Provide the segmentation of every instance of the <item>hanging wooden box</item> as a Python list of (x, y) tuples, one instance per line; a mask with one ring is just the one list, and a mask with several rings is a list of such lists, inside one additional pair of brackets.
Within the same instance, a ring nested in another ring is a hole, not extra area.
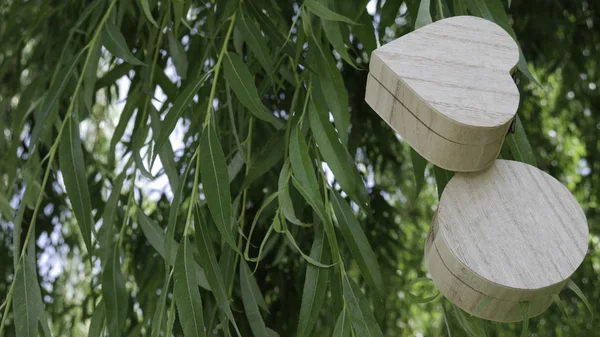
[(418, 29), (377, 49), (372, 53), (366, 91), (366, 102), (405, 140), (422, 156), (439, 167), (454, 171), (478, 171), (490, 165), (497, 156), (502, 146), (504, 138), (516, 113), (519, 102), (519, 91), (510, 75), (519, 60), (519, 48), (512, 38), (498, 25), (480, 18), (468, 16), (460, 16), (441, 20)]
[(443, 295), (459, 307), (477, 317), (502, 322), (520, 321), (522, 317), (519, 302), (529, 302), (529, 317), (539, 315), (547, 309), (552, 301), (552, 294), (557, 294), (582, 261), (588, 249), (588, 227), (584, 212), (570, 192), (559, 182), (547, 174), (532, 166), (515, 161), (497, 160), (491, 167), (484, 171), (472, 173), (457, 173), (447, 185), (442, 195), (426, 244), (426, 260), (432, 279)]

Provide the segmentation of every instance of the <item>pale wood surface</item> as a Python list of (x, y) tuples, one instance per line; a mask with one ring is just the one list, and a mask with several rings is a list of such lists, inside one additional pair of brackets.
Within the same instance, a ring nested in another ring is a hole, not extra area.
[(461, 143), (482, 145), (490, 143), (504, 136), (507, 128), (518, 107), (519, 99), (519, 92), (510, 75), (511, 70), (516, 66), (519, 58), (518, 47), (513, 39), (499, 26), (487, 20), (470, 16), (458, 16), (434, 22), (389, 43), (379, 48), (373, 52), (370, 63), (370, 73), (428, 127), (447, 139)]
[(365, 100), (373, 109), (421, 155), (429, 161), (444, 169), (463, 172), (476, 171), (483, 169), (491, 164), (497, 156), (503, 143), (503, 137), (491, 143), (483, 145), (473, 145), (461, 144), (447, 139), (432, 131), (422, 123), (399, 102), (393, 98), (389, 92), (374, 79), (372, 75), (368, 75), (367, 86)]
[(551, 295), (559, 292), (568, 279), (581, 263), (587, 251), (589, 235), (587, 222), (583, 211), (571, 193), (558, 181), (536, 168), (520, 162), (498, 160), (485, 171), (473, 173), (458, 173), (450, 180), (443, 193), (428, 241), (426, 259), (431, 275), (442, 294), (465, 310), (472, 313), (485, 295), (492, 298), (490, 311), (482, 310), (477, 316), (498, 321), (520, 321), (519, 301), (530, 301), (530, 315), (542, 313), (551, 302)]

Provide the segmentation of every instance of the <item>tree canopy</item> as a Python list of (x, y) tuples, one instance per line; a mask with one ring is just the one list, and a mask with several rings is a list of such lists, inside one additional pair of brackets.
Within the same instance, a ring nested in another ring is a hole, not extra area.
[[(600, 314), (600, 110), (600, 29), (600, 3), (595, 1), (487, 0), (217, 0), (4, 0), (0, 6), (0, 297), (0, 336), (8, 336), (299, 336), (514, 336), (522, 332), (539, 336), (600, 335), (591, 318)], [(432, 21), (455, 15), (476, 15), (498, 23), (519, 42), (522, 52), (516, 79), (522, 94), (515, 133), (507, 137), (500, 156), (533, 164), (563, 182), (583, 206), (591, 229), (589, 253), (572, 279), (575, 291), (565, 289), (547, 313), (518, 324), (492, 323), (473, 318), (439, 296), (428, 278), (423, 256), (425, 240), (440, 194), (452, 173), (435, 167), (419, 156), (363, 101), (370, 54), (377, 47)]]

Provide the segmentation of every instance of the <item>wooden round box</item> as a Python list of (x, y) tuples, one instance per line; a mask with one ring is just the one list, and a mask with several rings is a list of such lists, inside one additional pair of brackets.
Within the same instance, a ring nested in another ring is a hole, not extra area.
[(552, 294), (557, 294), (582, 261), (588, 249), (588, 226), (583, 210), (568, 190), (553, 177), (532, 166), (514, 161), (498, 160), (486, 170), (474, 173), (458, 173), (450, 180), (443, 193), (427, 240), (425, 256), (431, 277), (443, 296), (467, 312), (481, 318), (502, 322), (513, 322), (523, 320), (519, 302), (529, 302), (528, 316), (532, 317), (545, 311), (552, 302)]
[(427, 239), (425, 255), (430, 274), (435, 284), (443, 295), (459, 307), (477, 317), (502, 322), (514, 322), (522, 319), (519, 302), (529, 302), (528, 316), (532, 317), (543, 313), (552, 303), (552, 294), (557, 294), (584, 259), (588, 246), (588, 225), (583, 211), (571, 193), (556, 179), (534, 167), (523, 163), (506, 160), (498, 160), (486, 170), (474, 173), (458, 173), (450, 180), (443, 193)]
[(519, 60), (518, 46), (508, 33), (494, 23), (477, 17), (459, 16), (434, 22), (376, 49), (371, 56), (365, 101), (422, 156), (436, 165), (445, 169), (464, 172), (477, 171), (489, 166), (497, 156), (502, 146), (505, 136), (516, 113), (519, 102), (519, 91), (510, 75)]

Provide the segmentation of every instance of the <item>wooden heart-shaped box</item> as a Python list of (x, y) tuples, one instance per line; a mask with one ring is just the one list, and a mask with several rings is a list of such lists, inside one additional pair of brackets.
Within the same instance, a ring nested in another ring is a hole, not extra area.
[(441, 20), (418, 29), (377, 49), (372, 53), (366, 91), (366, 102), (421, 155), (434, 164), (445, 169), (464, 172), (480, 170), (490, 165), (497, 156), (502, 146), (504, 138), (516, 113), (519, 102), (519, 92), (511, 76), (519, 58), (518, 46), (508, 33), (492, 22), (472, 16), (460, 16)]
[(529, 302), (528, 316), (532, 317), (545, 311), (552, 302), (552, 295), (559, 293), (565, 283), (582, 262), (588, 247), (588, 227), (584, 212), (570, 192), (558, 181), (535, 167), (515, 161), (498, 160), (486, 170), (473, 173), (457, 173), (449, 182), (443, 192), (426, 244), (426, 260), (432, 279), (443, 295), (462, 309), (478, 317), (501, 322), (511, 322), (523, 320), (519, 302)]

